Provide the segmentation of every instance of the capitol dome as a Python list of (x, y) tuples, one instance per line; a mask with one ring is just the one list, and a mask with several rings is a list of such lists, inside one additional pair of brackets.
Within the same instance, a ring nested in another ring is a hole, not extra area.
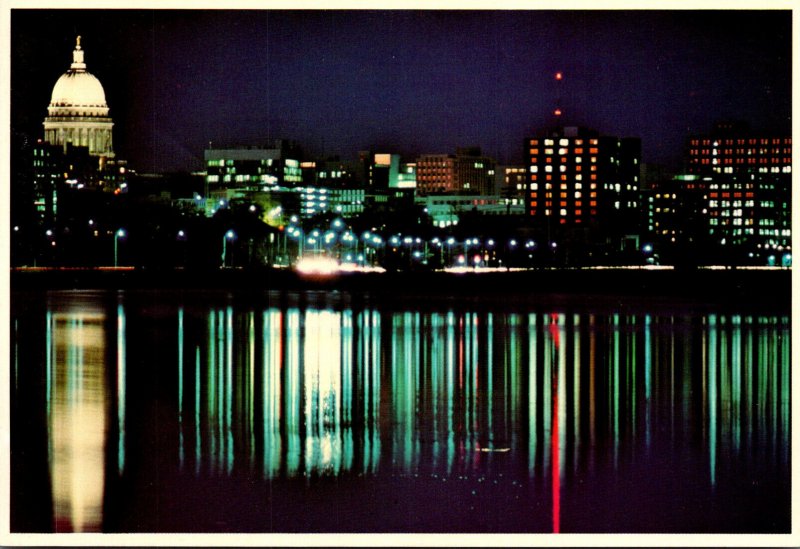
[(73, 62), (68, 71), (60, 77), (53, 88), (47, 116), (44, 121), (45, 141), (66, 147), (67, 143), (77, 146), (88, 147), (91, 155), (98, 156), (113, 157), (111, 130), (113, 126), (102, 85), (98, 79), (86, 70), (83, 51), (80, 44), (80, 36), (78, 36), (73, 54)]
[(61, 110), (71, 108), (96, 110), (101, 109), (108, 110), (102, 85), (95, 76), (85, 71), (80, 72), (71, 70), (60, 77), (53, 89), (49, 111)]

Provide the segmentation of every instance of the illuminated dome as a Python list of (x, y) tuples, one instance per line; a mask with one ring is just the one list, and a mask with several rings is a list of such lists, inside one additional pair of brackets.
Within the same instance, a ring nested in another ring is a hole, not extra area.
[(108, 110), (103, 89), (98, 79), (87, 71), (75, 71), (71, 70), (61, 76), (54, 87), (49, 109), (49, 113), (59, 110), (72, 108), (97, 110), (102, 108), (106, 114)]
[(83, 51), (80, 44), (80, 36), (78, 35), (73, 53), (73, 62), (68, 71), (59, 78), (53, 89), (47, 117), (44, 122), (45, 138), (48, 142), (65, 146), (69, 143), (76, 146), (88, 147), (91, 155), (98, 156), (113, 157), (111, 130), (113, 126), (102, 85), (98, 79), (86, 70)]

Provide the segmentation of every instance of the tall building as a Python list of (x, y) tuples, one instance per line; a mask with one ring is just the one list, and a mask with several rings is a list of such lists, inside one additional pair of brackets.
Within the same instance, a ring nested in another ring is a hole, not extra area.
[(297, 145), (292, 142), (281, 140), (275, 140), (266, 146), (256, 147), (210, 148), (203, 151), (207, 169), (205, 197), (207, 215), (213, 215), (219, 205), (223, 206), (231, 197), (244, 192), (258, 192), (277, 189), (281, 187), (294, 187), (302, 185), (303, 179), (301, 167), (302, 153)]
[(488, 195), (492, 193), (494, 185), (495, 159), (482, 155), (480, 147), (457, 148), (455, 155), (431, 154), (422, 155), (417, 160), (417, 188), (419, 193), (424, 194), (449, 193), (462, 193)]
[(601, 136), (596, 131), (575, 127), (564, 127), (546, 132), (539, 137), (525, 139), (528, 176), (526, 194), (527, 214), (534, 223), (553, 231), (564, 229), (592, 229), (592, 236), (622, 236), (640, 231), (638, 217), (639, 201), (641, 143), (638, 138), (624, 138)]
[(776, 257), (791, 250), (791, 136), (760, 134), (739, 123), (717, 123), (710, 134), (690, 137), (688, 141), (688, 172), (693, 176), (696, 192), (693, 199), (686, 197), (686, 207), (704, 222), (697, 227), (714, 245), (720, 247), (723, 253), (745, 261), (752, 259), (773, 262)]
[(48, 143), (63, 146), (65, 153), (67, 144), (87, 148), (91, 156), (110, 158), (114, 157), (112, 142), (112, 133), (113, 123), (110, 117), (103, 87), (98, 79), (86, 70), (83, 52), (78, 35), (71, 66), (58, 80), (53, 89), (47, 116), (44, 121), (44, 138)]

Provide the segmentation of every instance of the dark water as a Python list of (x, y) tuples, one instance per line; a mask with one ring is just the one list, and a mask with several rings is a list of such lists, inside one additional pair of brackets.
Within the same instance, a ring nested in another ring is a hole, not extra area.
[(337, 293), (197, 294), (68, 291), (12, 294), (12, 466), (11, 531), (210, 532), (784, 532), (790, 531), (790, 329), (788, 316), (714, 311), (708, 307), (641, 305), (637, 310), (613, 305), (457, 302), (385, 304)]

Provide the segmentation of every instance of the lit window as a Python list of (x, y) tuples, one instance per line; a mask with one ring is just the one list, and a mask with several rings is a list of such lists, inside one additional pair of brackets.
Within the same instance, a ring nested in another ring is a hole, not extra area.
[(546, 148), (544, 151), (546, 155), (552, 155), (553, 153), (553, 149), (551, 148)]
[(562, 172), (566, 172), (566, 167), (565, 165), (561, 165), (560, 167), (560, 171)]
[(559, 145), (563, 147), (564, 146), (568, 146), (569, 142), (568, 139), (563, 138), (559, 140)]
[(576, 191), (574, 194), (574, 197), (577, 199), (581, 198), (581, 193), (580, 191)]
[(533, 173), (537, 173), (538, 171), (538, 166), (536, 165), (532, 165), (530, 168), (530, 172)]
[(567, 210), (565, 208), (561, 208), (563, 209), (560, 209), (560, 215), (562, 216), (566, 216), (567, 214)]
[(552, 172), (552, 166), (548, 165), (549, 166), (545, 166), (545, 171), (549, 173)]
[(545, 139), (544, 141), (544, 145), (547, 146), (553, 146), (554, 144), (554, 140), (552, 139)]

